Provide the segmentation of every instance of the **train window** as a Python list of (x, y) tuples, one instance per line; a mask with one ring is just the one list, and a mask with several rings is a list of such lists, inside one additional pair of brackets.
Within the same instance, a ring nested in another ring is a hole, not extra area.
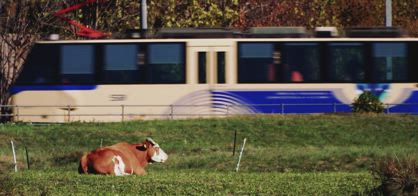
[(225, 83), (225, 52), (217, 52), (217, 83), (221, 84), (224, 83)]
[(146, 70), (147, 70), (146, 77), (146, 83), (162, 84), (167, 83), (185, 83), (185, 62), (184, 57), (185, 55), (184, 50), (185, 52), (184, 44), (174, 43), (155, 43), (148, 45), (147, 58), (148, 62)]
[(203, 84), (206, 83), (206, 71), (207, 67), (206, 63), (207, 61), (207, 57), (206, 59), (207, 53), (205, 52), (198, 52), (198, 80), (199, 84)]
[(56, 81), (56, 74), (57, 54), (57, 50), (55, 45), (36, 44), (32, 49), (28, 55), (27, 59), (23, 67), (22, 73), (20, 74), (16, 83), (19, 84), (54, 84)]
[(409, 42), (408, 45), (408, 63), (409, 81), (414, 82), (418, 82), (418, 55), (415, 54), (418, 54), (418, 41), (414, 42)]
[(282, 76), (281, 81), (290, 82), (317, 81), (321, 80), (320, 79), (320, 73), (319, 48), (319, 44), (315, 43), (284, 43), (282, 49), (282, 62), (283, 72)]
[(139, 50), (139, 45), (131, 44), (110, 44), (104, 46), (104, 52), (105, 56), (104, 63), (103, 78), (106, 83), (137, 83), (139, 75), (137, 63), (137, 54)]
[(362, 43), (329, 43), (329, 60), (330, 64), (328, 70), (328, 76), (331, 81), (336, 82), (361, 82), (365, 80), (365, 71), (364, 67), (365, 63), (364, 54), (364, 48)]
[(373, 80), (377, 82), (392, 81), (407, 81), (408, 79), (407, 49), (406, 44), (404, 43), (373, 43)]
[(94, 80), (94, 49), (93, 45), (63, 45), (61, 48), (61, 59), (60, 63), (61, 73), (61, 79), (63, 84), (92, 83)]
[(239, 46), (238, 72), (238, 83), (261, 83), (274, 82), (275, 80), (274, 76), (275, 72), (273, 63), (274, 43), (240, 43)]

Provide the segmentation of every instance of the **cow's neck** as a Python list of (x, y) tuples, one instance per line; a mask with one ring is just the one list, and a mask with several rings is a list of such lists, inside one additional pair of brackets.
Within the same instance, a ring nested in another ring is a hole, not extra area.
[(148, 151), (139, 151), (139, 152), (135, 154), (137, 159), (138, 159), (140, 166), (144, 167), (148, 165), (148, 164), (151, 159), (149, 158), (152, 158), (148, 155)]

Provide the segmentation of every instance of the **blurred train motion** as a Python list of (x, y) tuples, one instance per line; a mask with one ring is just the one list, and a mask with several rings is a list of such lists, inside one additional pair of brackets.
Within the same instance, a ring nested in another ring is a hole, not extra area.
[(350, 112), (353, 100), (365, 90), (372, 91), (386, 106), (389, 113), (418, 113), (418, 38), (410, 38), (403, 36), (395, 29), (349, 29), (344, 37), (335, 37), (334, 31), (316, 31), (315, 36), (311, 36), (302, 28), (265, 28), (252, 28), (245, 32), (228, 29), (163, 29), (152, 38), (141, 39), (65, 40), (50, 40), (37, 42), (30, 54), (16, 85), (12, 88), (14, 110), (15, 120), (37, 122), (96, 121), (121, 121), (121, 112), (126, 120), (176, 117), (181, 118), (222, 114), (281, 113), (311, 113)]

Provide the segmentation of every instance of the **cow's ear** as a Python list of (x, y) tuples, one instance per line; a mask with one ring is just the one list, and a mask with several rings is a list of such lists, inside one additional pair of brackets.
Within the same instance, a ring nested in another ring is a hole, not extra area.
[(145, 144), (141, 145), (136, 146), (136, 150), (137, 149), (141, 151), (146, 151), (147, 149), (147, 145)]

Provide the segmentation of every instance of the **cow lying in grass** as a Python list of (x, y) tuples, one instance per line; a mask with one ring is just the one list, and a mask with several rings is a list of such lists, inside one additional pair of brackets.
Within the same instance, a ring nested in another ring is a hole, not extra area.
[(134, 174), (139, 175), (144, 175), (145, 171), (144, 169), (149, 163), (156, 162), (165, 162), (169, 156), (159, 147), (159, 145), (149, 137), (143, 143), (137, 144), (131, 144), (124, 142), (115, 144), (115, 145), (99, 148), (86, 154), (81, 157), (79, 167), (79, 173), (92, 174), (100, 174), (121, 176)]

